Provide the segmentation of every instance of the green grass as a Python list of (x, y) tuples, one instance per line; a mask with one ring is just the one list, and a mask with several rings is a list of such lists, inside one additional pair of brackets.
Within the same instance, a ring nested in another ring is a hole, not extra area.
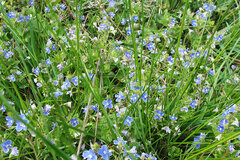
[[(0, 159), (72, 159), (73, 154), (81, 160), (88, 149), (92, 149), (100, 160), (102, 157), (98, 152), (103, 145), (107, 145), (108, 149), (112, 154), (111, 159), (123, 159), (127, 156), (137, 160), (143, 153), (150, 154), (158, 159), (235, 159), (239, 149), (240, 128), (231, 124), (239, 119), (240, 95), (239, 84), (240, 44), (239, 21), (240, 13), (238, 1), (211, 1), (207, 0), (197, 1), (175, 1), (169, 0), (143, 1), (124, 0), (109, 8), (109, 1), (59, 1), (36, 1), (33, 6), (28, 5), (28, 1), (8, 1), (1, 4), (0, 24), (1, 28), (0, 55), (0, 92), (0, 104), (6, 108), (6, 112), (0, 111), (0, 138), (1, 144), (7, 140), (12, 140), (12, 147), (17, 147), (19, 152), (17, 156), (12, 155), (10, 151), (6, 154), (1, 147)], [(206, 20), (196, 13), (205, 3), (213, 4), (217, 7), (211, 12)], [(27, 127), (26, 131), (17, 132), (15, 127), (17, 119)], [(198, 149), (194, 144), (194, 140), (202, 133), (206, 134)], [(18, 22), (19, 14), (32, 16), (29, 22)], [(222, 119), (226, 119), (228, 123), (222, 133), (217, 130)], [(6, 124), (6, 116), (14, 118), (14, 124), (10, 128)], [(114, 141), (121, 137), (126, 141), (126, 145), (115, 145)], [(103, 101), (109, 99), (113, 102), (112, 108), (106, 109)], [(115, 97), (122, 90), (124, 98), (119, 103)], [(47, 116), (43, 109), (47, 104), (52, 107)], [(165, 113), (160, 119), (156, 119), (156, 110)], [(25, 113), (29, 123), (27, 123), (17, 115)], [(125, 121), (128, 116), (133, 118), (130, 126), (126, 125)], [(223, 116), (235, 103), (235, 111)], [(71, 122), (72, 118), (77, 118), (78, 124), (74, 127)], [(17, 13), (16, 18), (11, 18), (8, 14), (13, 11)], [(32, 72), (37, 67), (41, 68), (38, 76)], [(78, 85), (74, 85), (72, 81), (73, 77), (78, 77)], [(91, 109), (91, 105), (97, 105), (99, 113)], [(9, 78), (12, 74), (16, 76), (14, 82), (10, 82)], [(200, 84), (195, 84), (199, 74), (202, 78)], [(197, 20), (197, 26), (193, 27), (190, 20)], [(108, 29), (100, 29), (101, 24), (109, 25)], [(8, 58), (5, 56), (8, 51), (15, 53)], [(121, 24), (123, 18), (129, 18), (125, 25)], [(47, 43), (49, 38), (56, 48), (52, 50), (52, 45)], [(64, 89), (67, 78), (71, 86)], [(66, 9), (61, 9), (59, 5), (67, 3)], [(234, 145), (235, 151), (229, 151), (229, 145)], [(190, 106), (194, 100), (198, 101), (194, 108)], [(45, 63), (46, 59), (52, 60), (50, 66)], [(64, 94), (54, 97), (57, 90)], [(210, 88), (208, 93), (202, 92), (206, 87)], [(50, 47), (50, 54), (46, 53), (46, 47)], [(171, 120), (170, 116), (176, 116), (178, 120)], [(170, 133), (165, 131), (163, 127), (169, 127)], [(182, 111), (183, 107), (188, 107), (188, 112)], [(213, 69), (213, 75), (209, 74), (209, 69)], [(137, 157), (132, 150), (136, 147)], [(109, 17), (111, 12), (115, 13), (114, 17)], [(58, 85), (53, 84), (54, 80), (58, 80)], [(63, 64), (62, 70), (59, 69), (59, 64)], [(90, 77), (89, 73), (94, 75), (96, 79)], [(221, 134), (220, 140), (215, 139)], [(147, 93), (147, 99), (142, 98)], [(133, 17), (138, 16), (137, 22)], [(59, 6), (55, 12), (55, 5)], [(130, 58), (125, 54), (132, 54)], [(18, 75), (17, 70), (23, 72)], [(50, 11), (45, 10), (46, 5)], [(80, 19), (83, 14), (85, 19)], [(137, 99), (132, 99), (135, 94)], [(171, 24), (174, 18), (175, 24)]]

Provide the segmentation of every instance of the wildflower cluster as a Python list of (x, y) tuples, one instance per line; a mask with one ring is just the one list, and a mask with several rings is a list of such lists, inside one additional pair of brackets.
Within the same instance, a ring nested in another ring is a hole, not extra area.
[[(238, 18), (236, 6), (224, 0), (229, 6), (225, 6), (215, 1), (187, 1), (182, 3), (162, 2), (128, 1), (113, 0), (80, 2), (62, 1), (43, 1), (29, 0), (25, 2), (1, 1), (0, 46), (0, 106), (1, 136), (1, 143), (0, 158), (11, 159), (17, 156), (27, 159), (40, 159), (44, 157), (62, 159), (84, 159), (88, 160), (133, 159), (153, 160), (162, 159), (226, 158), (233, 159), (240, 156), (239, 145), (240, 137), (238, 132), (240, 103), (239, 98), (239, 63)], [(223, 10), (231, 11), (234, 16), (223, 14)]]

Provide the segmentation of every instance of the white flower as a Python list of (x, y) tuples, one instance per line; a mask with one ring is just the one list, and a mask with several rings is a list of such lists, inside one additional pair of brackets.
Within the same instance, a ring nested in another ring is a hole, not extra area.
[(166, 133), (170, 133), (171, 131), (169, 127), (167, 126), (163, 127), (162, 129), (166, 131)]
[(236, 120), (231, 124), (236, 126), (239, 127), (239, 123), (238, 120)]
[[(35, 137), (36, 135), (33, 131), (29, 130), (30, 133), (32, 137)], [(35, 127), (35, 129), (36, 129), (36, 128)]]
[(73, 160), (77, 160), (77, 156), (73, 154), (73, 156), (72, 154), (70, 158)]
[(63, 105), (65, 105), (71, 108), (71, 106), (72, 102), (68, 102)]
[(18, 151), (17, 147), (13, 147), (11, 153), (12, 155), (17, 156), (19, 155), (19, 151)]
[(32, 104), (31, 107), (33, 110), (37, 107), (36, 106), (35, 104)]
[(217, 136), (216, 135), (216, 139), (219, 141), (221, 139), (222, 135), (221, 134)]
[(218, 112), (218, 108), (214, 109), (216, 110), (213, 110), (213, 112)]

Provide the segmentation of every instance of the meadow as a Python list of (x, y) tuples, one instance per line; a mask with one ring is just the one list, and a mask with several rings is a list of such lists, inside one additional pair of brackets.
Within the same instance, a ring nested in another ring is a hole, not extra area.
[(213, 160), (239, 159), (240, 149), (240, 131), (239, 127), (240, 107), (240, 2), (235, 0), (59, 0), (0, 0), (0, 151), (0, 160), (12, 159), (25, 160), (78, 160), (82, 159), (91, 160), (169, 160), (193, 160), (204, 159)]

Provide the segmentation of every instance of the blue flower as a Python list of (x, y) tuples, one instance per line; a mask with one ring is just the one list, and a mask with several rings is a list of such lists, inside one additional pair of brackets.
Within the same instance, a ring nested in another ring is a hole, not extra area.
[(82, 155), (83, 158), (89, 160), (97, 160), (97, 157), (95, 153), (90, 149), (91, 150), (84, 151)]
[(229, 114), (230, 112), (231, 111), (227, 110), (220, 116), (225, 116)]
[(200, 57), (201, 53), (200, 52), (196, 52), (196, 57)]
[(223, 40), (223, 35), (222, 34), (218, 36), (216, 40), (220, 42)]
[(220, 122), (220, 126), (228, 125), (229, 123), (227, 119), (221, 119)]
[(10, 52), (4, 51), (4, 55), (6, 59), (11, 58), (13, 54), (13, 52), (9, 51)]
[(230, 152), (234, 152), (235, 151), (234, 147), (235, 149), (234, 145), (229, 145), (228, 147), (230, 151)]
[(18, 156), (19, 155), (19, 151), (18, 151), (17, 147), (13, 147), (11, 153), (11, 155)]
[(12, 73), (12, 75), (8, 76), (9, 82), (15, 82), (15, 77)]
[[(61, 63), (57, 65), (57, 67), (59, 70), (60, 72), (63, 68), (63, 64)], [(62, 73), (58, 74), (62, 76)]]
[(121, 23), (123, 25), (127, 24), (126, 23), (126, 19), (124, 18), (122, 18)]
[[(50, 138), (45, 138), (52, 143), (53, 144), (55, 143), (51, 140), (48, 139)], [(45, 142), (44, 145), (46, 146)]]
[(88, 106), (82, 108), (83, 112), (84, 113), (88, 112), (87, 111)]
[(188, 61), (184, 63), (184, 66), (186, 69), (189, 68), (190, 64), (190, 62)]
[(217, 129), (215, 130), (218, 131), (221, 133), (224, 131), (224, 127), (220, 125), (219, 125)]
[(90, 73), (88, 74), (90, 79), (92, 79), (94, 75), (95, 74)]
[(136, 14), (134, 17), (133, 15), (133, 19), (136, 23), (137, 22), (139, 18), (138, 17)]
[(172, 18), (169, 24), (167, 25), (171, 28), (175, 26), (175, 18)]
[(124, 138), (119, 137), (121, 138), (117, 138), (119, 139), (113, 141), (114, 143), (115, 144), (119, 146), (124, 146), (126, 143), (127, 142), (122, 139)]
[(38, 82), (37, 84), (36, 82), (37, 87), (40, 88), (42, 87), (42, 84)]
[(105, 24), (100, 24), (99, 29), (100, 30), (107, 30), (107, 24), (103, 23)]
[(231, 67), (234, 71), (237, 67), (235, 65), (231, 65)]
[(157, 87), (158, 91), (158, 94), (160, 92), (164, 93), (165, 91), (166, 86), (164, 84), (161, 88), (161, 85), (158, 89)]
[(25, 20), (26, 22), (30, 21), (30, 16), (25, 16)]
[(109, 108), (110, 109), (113, 107), (112, 102), (112, 100), (110, 99), (106, 99), (108, 100), (105, 100), (101, 103), (103, 104), (105, 109)]
[(210, 13), (215, 10), (216, 6), (215, 7), (212, 3), (211, 5), (207, 3), (204, 3), (203, 8), (204, 9), (209, 13)]
[(121, 102), (122, 99), (125, 99), (124, 95), (123, 97), (123, 92), (121, 90), (119, 93), (115, 95), (116, 99), (117, 97), (116, 102)]
[(71, 81), (72, 81), (72, 82), (76, 87), (78, 84), (78, 77), (76, 76), (74, 77), (73, 77)]
[(49, 7), (45, 7), (45, 12), (50, 12), (50, 11)]
[(9, 19), (15, 18), (16, 17), (16, 13), (14, 12), (10, 12), (6, 15), (8, 15)]
[(167, 35), (168, 30), (164, 30), (166, 31), (163, 31), (162, 35)]
[(188, 108), (186, 107), (182, 107), (181, 110), (182, 111), (188, 112)]
[(143, 43), (141, 43), (143, 47), (144, 46), (146, 45), (146, 43), (145, 38), (144, 40), (143, 38)]
[(109, 15), (112, 19), (115, 15), (113, 12), (110, 12)]
[(75, 127), (79, 124), (77, 118), (74, 118), (70, 120), (71, 123), (73, 127)]
[(136, 89), (135, 84), (137, 82), (130, 82), (130, 88), (131, 90), (135, 90)]
[[(103, 21), (106, 21), (107, 20), (107, 16), (104, 16), (103, 19)], [(104, 11), (104, 13), (102, 14), (106, 15), (108, 14)]]
[(150, 35), (149, 37), (149, 41), (154, 41), (154, 37), (156, 37), (154, 35)]
[(63, 12), (63, 10), (67, 7), (63, 4), (60, 4), (59, 6)]
[(157, 158), (155, 157), (150, 154), (151, 155), (147, 154), (146, 153), (146, 157), (151, 160), (157, 160)]
[(204, 3), (203, 5), (203, 9), (208, 10), (209, 8), (209, 4), (208, 3)]
[(203, 88), (203, 93), (206, 93), (204, 94), (209, 93), (209, 88), (207, 87), (205, 88)]
[(155, 49), (154, 43), (150, 42), (147, 46), (148, 50), (151, 51), (154, 49)]
[(44, 62), (48, 65), (51, 65), (51, 63), (50, 59), (48, 59)]
[(2, 112), (5, 112), (6, 110), (5, 106), (3, 104), (0, 108), (1, 111), (2, 109)]
[(54, 130), (57, 124), (57, 122), (53, 123), (55, 122), (52, 122), (53, 125), (52, 130)]
[(120, 48), (117, 44), (114, 48), (114, 50), (115, 50), (119, 51), (120, 49)]
[(133, 73), (130, 73), (129, 78), (132, 78), (134, 76), (135, 72), (131, 72)]
[(196, 84), (197, 86), (197, 84), (201, 84), (201, 77), (199, 76), (198, 75), (197, 79), (194, 80)]
[(56, 87), (59, 83), (56, 79), (53, 83)]
[(3, 150), (4, 153), (8, 153), (10, 148), (11, 150), (12, 148), (12, 144), (11, 146), (12, 142), (11, 140), (7, 140), (1, 144), (1, 146), (3, 149)]
[(45, 115), (49, 115), (49, 113), (52, 107), (50, 105), (46, 104), (43, 110), (44, 114)]
[(119, 117), (125, 113), (126, 109), (126, 107), (124, 107), (122, 108), (117, 110), (117, 115), (115, 116)]
[(213, 76), (214, 74), (212, 69), (210, 68), (208, 72), (209, 74)]
[(67, 90), (70, 86), (71, 88), (71, 85), (67, 77), (66, 80), (61, 87), (62, 90), (66, 90), (65, 89)]
[[(25, 124), (18, 120), (16, 122), (16, 128), (17, 132), (19, 132), (23, 130), (26, 131), (27, 130), (27, 126), (25, 126)], [(27, 120), (24, 114), (22, 114), (18, 116), (27, 123), (29, 123), (29, 120)]]
[(197, 102), (198, 101), (194, 100), (189, 104), (194, 110), (197, 105)]
[(15, 72), (17, 75), (21, 75), (22, 73), (22, 72), (18, 70), (19, 71)]
[(19, 15), (19, 17), (18, 22), (23, 23), (24, 21), (24, 17), (23, 19), (22, 15)]
[(136, 102), (138, 97), (137, 94), (133, 94), (132, 96), (131, 94), (131, 103), (135, 103)]
[(171, 66), (174, 62), (172, 56), (168, 56), (170, 57), (166, 60), (170, 63)]
[(64, 94), (61, 92), (61, 91), (57, 90), (58, 91), (54, 92), (56, 98), (59, 98), (57, 97)]
[[(137, 153), (136, 146), (133, 146), (128, 152), (125, 148), (124, 151), (126, 152), (122, 155), (125, 156), (129, 153), (132, 153), (136, 159), (137, 158), (141, 156), (138, 154)], [(128, 158), (132, 160), (133, 159), (129, 154)]]
[(53, 51), (54, 50), (56, 50), (56, 47), (54, 43), (52, 46)]
[(190, 58), (192, 59), (195, 58), (195, 52), (194, 52), (190, 54)]
[(195, 147), (198, 149), (202, 143), (202, 142), (205, 138), (205, 134), (203, 133), (200, 134), (200, 135), (194, 138), (194, 143), (193, 144), (197, 145)]
[(154, 118), (155, 119), (159, 119), (160, 120), (164, 114), (164, 113), (159, 110), (157, 110), (155, 115)]
[(206, 20), (207, 18), (206, 14), (202, 13), (204, 14), (201, 14), (201, 17)]
[(147, 93), (148, 92), (145, 92), (141, 97), (144, 102), (147, 102), (147, 96), (148, 98)]
[(133, 118), (128, 116), (127, 117), (124, 122), (124, 125), (128, 125), (130, 128), (131, 124), (132, 120), (133, 122)]
[(36, 67), (36, 69), (33, 68), (34, 71), (32, 72), (37, 75), (40, 73), (39, 67)]
[(197, 21), (195, 20), (191, 20), (191, 22), (193, 27), (197, 27)]
[(50, 49), (51, 48), (47, 47), (44, 49), (46, 50), (45, 53), (49, 54), (50, 53)]
[(31, 6), (33, 6), (34, 5), (34, 1), (32, 0), (29, 2), (30, 7)]
[(7, 121), (7, 123), (6, 123), (8, 127), (8, 128), (12, 126), (14, 122), (14, 119), (8, 116), (5, 118)]
[(115, 1), (111, 0), (109, 3), (109, 7), (114, 7), (116, 3)]
[[(228, 109), (229, 110), (229, 112), (234, 112), (236, 108), (235, 109), (236, 105), (233, 105), (233, 104), (230, 105), (231, 107)], [(231, 105), (232, 105), (232, 106)]]
[(112, 155), (112, 153), (108, 151), (108, 147), (105, 145), (104, 145), (99, 149), (98, 154), (101, 155), (104, 160), (109, 160), (109, 157), (113, 156)]
[(83, 16), (82, 14), (80, 18), (83, 22), (85, 19), (84, 14)]
[(125, 52), (125, 56), (129, 59), (131, 59), (132, 54), (129, 52)]
[(177, 116), (176, 118), (173, 114), (173, 116), (169, 115), (170, 119), (173, 120), (177, 120)]
[(181, 83), (181, 81), (178, 81), (176, 87), (179, 87)]
[(98, 106), (96, 105), (91, 105), (91, 109), (97, 112), (98, 110)]
[(131, 34), (131, 30), (129, 28), (127, 31), (127, 36), (130, 36)]

